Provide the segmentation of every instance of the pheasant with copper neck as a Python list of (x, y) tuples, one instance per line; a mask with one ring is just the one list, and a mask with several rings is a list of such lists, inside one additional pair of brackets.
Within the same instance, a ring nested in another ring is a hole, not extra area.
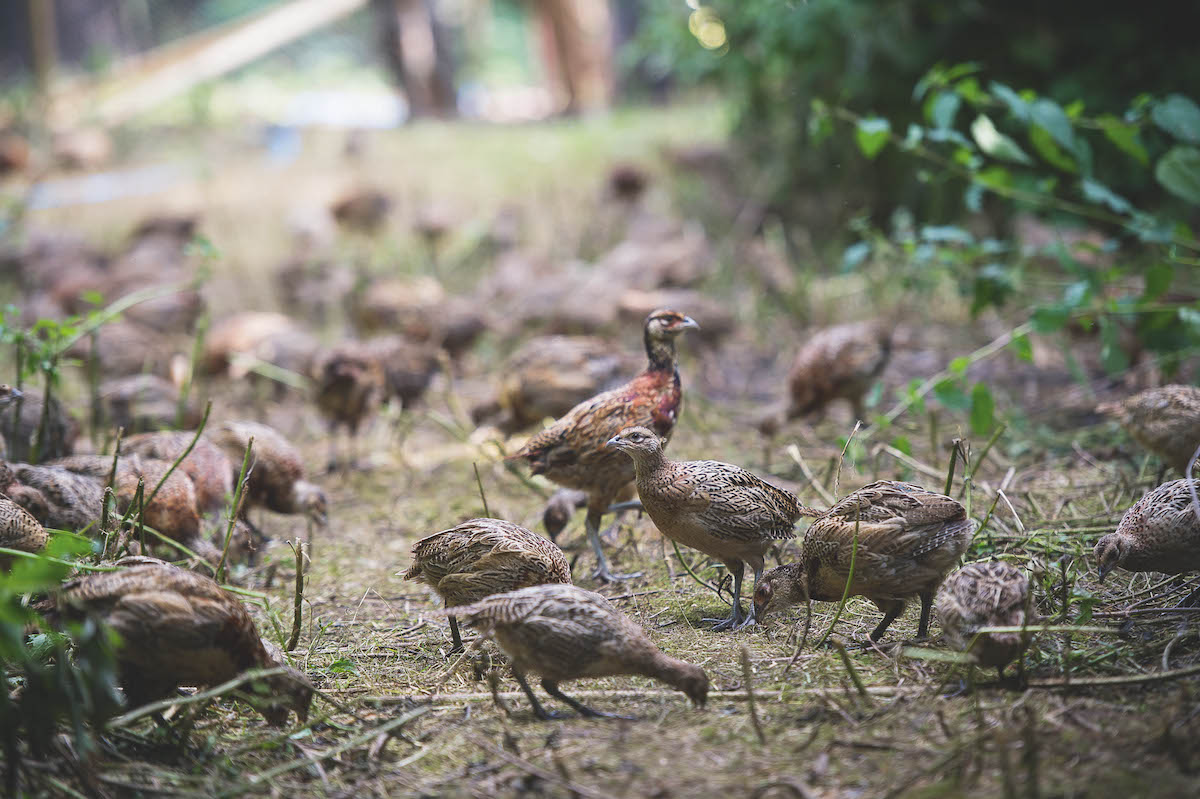
[(675, 339), (687, 330), (700, 328), (694, 320), (676, 311), (656, 310), (647, 317), (644, 327), (644, 342), (648, 360), (647, 368), (628, 383), (581, 403), (550, 427), (532, 437), (520, 451), (511, 457), (527, 460), (534, 475), (541, 475), (564, 487), (585, 491), (588, 495), (586, 530), (598, 563), (594, 576), (604, 582), (635, 576), (610, 573), (599, 539), (599, 523), (603, 514), (635, 477), (633, 463), (619, 452), (605, 447), (605, 442), (629, 426), (648, 427), (664, 439), (668, 439), (674, 429), (682, 398), (681, 382), (676, 363)]

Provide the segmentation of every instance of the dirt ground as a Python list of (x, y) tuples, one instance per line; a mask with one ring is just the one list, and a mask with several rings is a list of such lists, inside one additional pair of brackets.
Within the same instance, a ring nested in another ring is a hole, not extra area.
[[(706, 709), (693, 709), (683, 695), (639, 677), (587, 680), (564, 686), (570, 695), (639, 720), (537, 721), (490, 643), (450, 674), (449, 631), (431, 591), (400, 579), (416, 539), (485, 512), (537, 530), (549, 482), (519, 480), (497, 457), (522, 441), (470, 423), (467, 410), (495, 390), (499, 358), (522, 340), (489, 333), (453, 376), (439, 375), (421, 407), (381, 412), (364, 434), (365, 469), (325, 475), (325, 430), (300, 391), (275, 399), (244, 385), (201, 381), (195, 395), (214, 400), (213, 419), (260, 418), (294, 437), (331, 500), (329, 530), (311, 532), (300, 519), (266, 514), (257, 522), (273, 539), (257, 567), (234, 572), (267, 636), (282, 643), (291, 627), (295, 563), (288, 541), (312, 535), (299, 646), (289, 655), (322, 691), (308, 724), (280, 732), (233, 700), (218, 700), (199, 718), (183, 746), (146, 718), (106, 734), (97, 772), (111, 795), (548, 796), (978, 797), (1191, 797), (1200, 792), (1200, 653), (1195, 614), (1165, 614), (1197, 581), (1118, 572), (1099, 586), (1090, 548), (1154, 482), (1157, 463), (1088, 409), (1098, 395), (1124, 390), (1118, 382), (1076, 385), (1055, 358), (1056, 341), (1036, 339), (1032, 365), (1003, 351), (971, 368), (990, 379), (1008, 429), (994, 442), (971, 440), (970, 482), (958, 468), (953, 490), (983, 525), (966, 560), (999, 556), (1031, 571), (1037, 615), (1054, 629), (1037, 634), (1023, 664), (1028, 682), (967, 670), (938, 639), (915, 646), (916, 608), (910, 607), (877, 649), (813, 649), (810, 642), (834, 622), (835, 606), (815, 604), (809, 646), (796, 652), (803, 607), (737, 633), (712, 633), (704, 619), (726, 613), (726, 601), (693, 580), (649, 520), (627, 515), (607, 546), (615, 571), (643, 571), (643, 577), (602, 588), (666, 653), (704, 666), (713, 684)], [(664, 147), (720, 137), (720, 111), (692, 108), (530, 128), (500, 129), (429, 125), (375, 135), (364, 161), (346, 166), (336, 135), (311, 136), (298, 163), (270, 166), (237, 137), (192, 140), (183, 156), (154, 141), (133, 145), (130, 163), (182, 158), (193, 175), (164, 193), (86, 207), (33, 212), (30, 225), (72, 227), (99, 241), (115, 241), (152, 207), (197, 208), (218, 255), (205, 290), (214, 319), (235, 310), (277, 307), (270, 272), (290, 247), (286, 221), (296, 207), (370, 178), (400, 195), (399, 209), (379, 241), (345, 240), (338, 245), (378, 270), (421, 271), (410, 219), (435, 204), (460, 221), (448, 255), (468, 251), (470, 226), (512, 203), (524, 210), (526, 247), (550, 259), (575, 258), (608, 234), (595, 232), (604, 174), (613, 162), (632, 159), (650, 164), (655, 178), (646, 207), (675, 218), (682, 204), (660, 157)], [(1019, 311), (971, 320), (951, 281), (938, 281), (918, 300), (887, 280), (887, 263), (854, 275), (820, 274), (802, 263), (803, 279), (779, 302), (738, 264), (720, 231), (708, 230), (718, 269), (700, 287), (732, 314), (735, 329), (716, 349), (685, 338), (680, 344), (685, 406), (668, 453), (676, 459), (722, 459), (752, 468), (819, 506), (874, 479), (904, 479), (942, 490), (954, 437), (970, 438), (963, 413), (910, 406), (886, 432), (851, 431), (845, 407), (765, 441), (749, 422), (783, 395), (787, 365), (807, 325), (895, 314), (899, 344), (872, 412), (892, 409), (912, 380), (923, 380), (1019, 324)], [(859, 597), (848, 602), (833, 634), (854, 644), (878, 622), (875, 607)], [(581, 586), (594, 588), (580, 513), (560, 537)], [(489, 272), (486, 263), (441, 273), (449, 289), (466, 292)], [(640, 359), (640, 330), (625, 323), (608, 331), (614, 348)], [(682, 558), (705, 579), (719, 581), (721, 569), (693, 551)], [(327, 342), (345, 334), (335, 321), (316, 332)], [(788, 562), (797, 552), (793, 541), (768, 562)]]

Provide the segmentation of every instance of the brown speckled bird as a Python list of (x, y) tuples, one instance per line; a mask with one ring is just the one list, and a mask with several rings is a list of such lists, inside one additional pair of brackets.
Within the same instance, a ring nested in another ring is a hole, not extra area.
[(543, 512), (543, 523), (550, 540), (555, 541), (576, 511), (588, 505), (588, 495), (584, 492), (571, 489), (559, 489), (549, 498)]
[(252, 464), (245, 492), (245, 507), (262, 507), (280, 514), (304, 514), (321, 526), (326, 525), (328, 501), (323, 490), (305, 479), (304, 457), (283, 435), (269, 426), (254, 422), (238, 421), (224, 423), (214, 432), (213, 439), (229, 456), (234, 470), (233, 477), (237, 479), (249, 438), (254, 437)]
[(955, 649), (968, 652), (979, 665), (996, 668), (1001, 680), (1005, 665), (1019, 657), (1028, 639), (1019, 632), (979, 633), (981, 627), (1019, 627), (1024, 624), (1029, 597), (1029, 579), (1022, 571), (1003, 561), (970, 563), (948, 576), (936, 595), (935, 608), (947, 641)]
[[(171, 462), (135, 455), (118, 457), (114, 486), (118, 514), (125, 514), (135, 502), (139, 481), (143, 486), (143, 502), (149, 500), (144, 509), (144, 523), (170, 539), (186, 547), (200, 557), (214, 564), (220, 560), (221, 552), (203, 535), (194, 486), (184, 471), (177, 469), (169, 473)], [(61, 459), (50, 464), (92, 479), (103, 489), (111, 473), (113, 458), (107, 455), (80, 455)], [(172, 558), (179, 554), (175, 547), (165, 550)], [(157, 494), (151, 495), (165, 478)]]
[(794, 525), (801, 516), (818, 516), (820, 511), (803, 507), (794, 495), (763, 480), (741, 467), (717, 461), (673, 462), (664, 457), (662, 440), (652, 431), (642, 426), (624, 430), (608, 442), (608, 446), (631, 456), (635, 467), (637, 490), (644, 509), (664, 536), (724, 562), (734, 579), (734, 602), (730, 617), (718, 622), (713, 630), (738, 629), (755, 621), (754, 615), (746, 617), (740, 599), (745, 565), (751, 565), (756, 586), (762, 574), (766, 552), (775, 542), (792, 538)]
[(604, 443), (631, 425), (647, 427), (663, 438), (669, 438), (674, 428), (682, 400), (681, 382), (676, 363), (675, 339), (686, 330), (700, 327), (694, 320), (676, 311), (658, 310), (648, 316), (644, 326), (644, 342), (648, 360), (647, 368), (630, 382), (581, 403), (550, 427), (533, 436), (521, 451), (510, 457), (528, 460), (534, 475), (541, 474), (561, 486), (585, 491), (590, 495), (586, 524), (588, 538), (599, 562), (593, 575), (604, 582), (631, 577), (610, 573), (600, 542), (599, 525), (602, 514), (634, 478), (634, 467), (629, 458)]
[(9, 463), (10, 484), (0, 487), (0, 491), (31, 513), (42, 524), (51, 528), (79, 532), (99, 523), (103, 508), (103, 482), (55, 466)]
[[(0, 547), (34, 553), (42, 551), (45, 547), (49, 537), (41, 523), (26, 510), (4, 494), (4, 489), (12, 483), (13, 477), (6, 463), (0, 461)], [(12, 556), (0, 555), (0, 570), (8, 567)]]
[[(80, 620), (90, 615), (100, 618), (120, 636), (118, 658), (120, 681), (130, 707), (167, 698), (179, 686), (207, 687), (226, 682), (248, 669), (283, 666), (264, 644), (241, 600), (208, 577), (148, 558), (128, 558), (116, 564), (128, 566), (117, 571), (91, 574), (67, 581), (54, 597), (41, 605), (52, 617)], [(258, 693), (248, 686), (242, 690), (256, 695), (252, 702), (271, 725), (283, 725), (293, 709), (300, 720), (305, 721), (314, 689), (305, 674), (284, 665), (284, 673), (261, 679), (264, 690)]]
[(611, 717), (606, 713), (596, 711), (560, 692), (559, 683), (580, 678), (625, 675), (642, 675), (658, 679), (685, 693), (698, 707), (705, 704), (709, 680), (702, 668), (665, 655), (650, 640), (642, 628), (609, 603), (603, 596), (571, 585), (546, 584), (492, 596), (470, 605), (452, 609), (456, 616), (483, 629), (509, 657), (513, 674), (530, 700), (537, 719), (557, 718), (543, 708), (524, 677), (530, 672), (542, 675), (542, 688), (586, 717)]
[(618, 384), (626, 358), (612, 350), (611, 345), (602, 339), (589, 336), (541, 336), (531, 339), (508, 359), (496, 400), (501, 416), (497, 424), (503, 432), (511, 434), (548, 418), (557, 418), (567, 413), (578, 404)]
[[(405, 579), (422, 581), (434, 589), (449, 608), (474, 603), (489, 596), (535, 585), (571, 582), (570, 567), (562, 551), (550, 541), (516, 524), (492, 518), (476, 518), (421, 539), (413, 546), (413, 565), (402, 575)], [(449, 615), (454, 651), (463, 649), (456, 617)]]
[(1116, 419), (1136, 441), (1162, 459), (1167, 467), (1175, 468), (1182, 476), (1185, 472), (1187, 465), (1200, 443), (1200, 387), (1181, 385), (1170, 385), (1144, 391), (1118, 402), (1102, 404), (1096, 409), (1101, 413)]
[(337, 436), (339, 427), (345, 426), (349, 439), (349, 454), (347, 464), (351, 469), (357, 466), (357, 435), (360, 427), (375, 411), (382, 400), (385, 386), (385, 375), (377, 357), (360, 342), (351, 340), (317, 354), (313, 365), (314, 397), (317, 407), (329, 426), (329, 457), (326, 470), (333, 471), (338, 467)]
[[(210, 514), (218, 513), (226, 509), (233, 495), (233, 465), (226, 452), (202, 434), (178, 467), (192, 480), (195, 491), (197, 508), (201, 513)], [(182, 455), (195, 438), (195, 431), (163, 431), (135, 435), (122, 439), (121, 453), (174, 462)]]
[(184, 405), (182, 419), (179, 414), (181, 396), (178, 386), (169, 380), (152, 374), (141, 374), (104, 381), (98, 389), (106, 421), (111, 428), (122, 427), (127, 432), (143, 432), (175, 427), (180, 420), (184, 426), (195, 426), (200, 422), (201, 412), (192, 398)]
[(45, 440), (39, 440), (43, 414), (43, 395), (34, 389), (26, 388), (19, 390), (8, 385), (0, 385), (0, 437), (3, 441), (5, 459), (23, 461), (34, 459), (37, 463), (72, 453), (79, 426), (63, 408), (57, 399), (52, 397), (49, 403), (49, 411), (46, 415)]
[(385, 396), (399, 400), (402, 408), (409, 409), (421, 399), (429, 387), (440, 365), (437, 349), (429, 344), (418, 343), (399, 335), (371, 337), (362, 343), (367, 352), (380, 364), (385, 380)]
[(837, 399), (844, 399), (849, 402), (857, 419), (864, 420), (863, 397), (886, 367), (891, 348), (890, 330), (874, 322), (865, 322), (833, 326), (819, 331), (804, 344), (793, 363), (789, 376), (790, 399), (785, 418), (790, 420), (824, 410), (829, 403)]
[(756, 613), (760, 618), (768, 612), (811, 599), (819, 601), (841, 601), (849, 575), (852, 552), (857, 549), (849, 596), (866, 595), (885, 615), (869, 638), (876, 642), (904, 609), (907, 597), (918, 595), (922, 605), (917, 637), (926, 638), (934, 594), (945, 576), (970, 544), (975, 527), (962, 505), (950, 497), (904, 482), (878, 481), (851, 493), (813, 522), (805, 534), (801, 561), (773, 568), (764, 575), (754, 595)]
[[(1125, 513), (1115, 532), (1100, 538), (1094, 548), (1101, 583), (1115, 566), (1135, 572), (1160, 572), (1166, 574), (1180, 574), (1200, 570), (1200, 521), (1196, 516), (1187, 480), (1179, 479), (1162, 484), (1146, 494)], [(1200, 590), (1183, 601), (1190, 605), (1200, 598)]]

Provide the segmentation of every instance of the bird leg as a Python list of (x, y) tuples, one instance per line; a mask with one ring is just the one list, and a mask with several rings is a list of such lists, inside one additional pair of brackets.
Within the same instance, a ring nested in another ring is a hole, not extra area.
[(869, 636), (870, 641), (873, 643), (880, 639), (894, 620), (903, 612), (905, 604), (903, 601), (895, 601), (888, 604), (886, 608), (880, 607), (884, 612), (884, 616), (880, 623)]
[(524, 692), (530, 700), (535, 717), (541, 720), (550, 720), (562, 718), (562, 714), (548, 712), (539, 701), (526, 680), (523, 674), (515, 669), (513, 669), (513, 675)]
[(620, 581), (641, 576), (641, 572), (626, 574), (615, 574), (610, 571), (601, 544), (599, 536), (599, 521), (605, 503), (601, 508), (589, 507), (585, 524), (588, 540), (594, 551), (597, 561), (597, 567), (591, 576), (602, 582)]
[(919, 596), (921, 603), (921, 610), (918, 627), (917, 640), (923, 640), (928, 638), (928, 629), (933, 601), (933, 591), (920, 592)]
[(338, 465), (337, 430), (336, 425), (331, 424), (329, 432), (329, 453), (326, 468), (326, 474), (333, 474), (337, 469)]
[(631, 510), (641, 511), (644, 510), (643, 505), (640, 499), (634, 499), (609, 505), (606, 512), (620, 513), (624, 511)]
[[(736, 630), (755, 623), (753, 614), (747, 616), (743, 610), (740, 600), (741, 588), (744, 575), (744, 564), (740, 561), (733, 561), (727, 565), (733, 577), (734, 583), (733, 593), (734, 597), (733, 605), (730, 617), (719, 621), (712, 627), (712, 631)], [(757, 575), (762, 572), (758, 571), (755, 576), (757, 581)]]
[(629, 717), (595, 710), (561, 692), (556, 682), (548, 679), (543, 679), (540, 684), (548, 694), (564, 702), (577, 711), (581, 716), (589, 718), (612, 718), (630, 720), (635, 720)]
[(464, 647), (456, 617), (450, 614), (449, 619), (449, 624), (452, 636), (452, 640), (453, 644), (450, 650), (450, 654), (462, 652)]

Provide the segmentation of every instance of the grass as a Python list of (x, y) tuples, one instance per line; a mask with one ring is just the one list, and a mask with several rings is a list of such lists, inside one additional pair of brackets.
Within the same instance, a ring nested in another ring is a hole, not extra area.
[[(701, 619), (725, 614), (725, 604), (686, 573), (719, 583), (720, 569), (688, 549), (679, 557), (646, 519), (627, 519), (608, 548), (614, 571), (643, 571), (640, 579), (602, 589), (668, 653), (704, 666), (714, 687), (706, 710), (692, 709), (682, 695), (639, 677), (589, 680), (565, 686), (569, 694), (641, 720), (536, 722), (491, 645), (449, 675), (449, 631), (427, 589), (399, 579), (415, 540), (487, 510), (539, 530), (542, 499), (496, 455), (517, 445), (465, 425), (463, 408), (492, 390), (495, 358), (513, 344), (486, 339), (452, 383), (440, 376), (399, 447), (391, 425), (379, 418), (364, 434), (371, 469), (319, 479), (331, 498), (329, 532), (314, 539), (293, 660), (337, 706), (319, 698), (308, 724), (275, 731), (244, 705), (215, 696), (182, 745), (143, 717), (109, 731), (91, 767), (102, 789), (114, 795), (231, 795), (264, 793), (300, 795), (796, 796), (1137, 796), (1194, 796), (1200, 760), (1191, 744), (1200, 732), (1195, 676), (1159, 681), (1156, 674), (1200, 663), (1194, 624), (1160, 612), (1191, 590), (1186, 581), (1119, 572), (1097, 585), (1090, 547), (1152, 483), (1146, 464), (1088, 452), (1114, 428), (1086, 431), (1010, 427), (978, 462), (988, 437), (975, 440), (968, 484), (961, 463), (950, 489), (987, 521), (968, 558), (1002, 557), (1030, 570), (1036, 589), (1034, 612), (1060, 626), (1036, 636), (1026, 659), (1028, 690), (978, 674), (975, 692), (962, 691), (966, 667), (929, 656), (941, 648), (839, 649), (874, 628), (879, 612), (861, 598), (813, 607), (813, 632), (832, 626), (838, 646), (794, 652), (802, 607), (742, 632), (713, 634)], [(131, 159), (189, 159), (195, 176), (162, 195), (32, 215), (34, 226), (68, 224), (98, 241), (115, 242), (144, 212), (165, 207), (201, 207), (206, 234), (220, 254), (205, 290), (214, 314), (275, 305), (270, 270), (289, 248), (285, 220), (293, 205), (320, 202), (360, 179), (395, 189), (401, 206), (379, 241), (339, 240), (337, 250), (380, 271), (420, 272), (423, 267), (408, 224), (430, 202), (453, 207), (460, 222), (449, 252), (468, 254), (473, 229), (508, 203), (524, 210), (529, 250), (552, 260), (576, 255), (597, 215), (603, 173), (613, 160), (647, 160), (657, 173), (660, 146), (720, 136), (720, 108), (686, 108), (512, 129), (433, 123), (375, 136), (363, 163), (346, 166), (333, 135), (310, 135), (304, 158), (283, 168), (268, 165), (235, 136), (213, 135), (201, 151), (152, 137), (136, 146)], [(803, 502), (820, 506), (875, 478), (911, 479), (940, 490), (963, 419), (943, 410), (934, 424), (917, 406), (901, 409), (886, 437), (852, 432), (841, 408), (813, 426), (795, 424), (767, 445), (745, 422), (781, 393), (786, 362), (804, 327), (763, 294), (730, 256), (707, 285), (720, 288), (741, 326), (718, 356), (685, 339), (681, 366), (687, 399), (670, 454), (738, 462), (797, 490)], [(1000, 318), (973, 325), (952, 287), (940, 282), (910, 348), (930, 357), (898, 356), (875, 412), (885, 412), (909, 377), (933, 375), (953, 357), (978, 350), (1016, 324)], [(308, 537), (301, 519), (267, 516), (256, 521), (274, 540), (257, 569), (232, 569), (266, 636), (285, 646), (292, 637), (297, 558), (288, 544)], [(318, 472), (326, 449), (316, 412), (298, 391), (268, 403), (247, 387), (199, 380), (192, 393), (214, 401), (213, 420), (259, 415), (294, 438)], [(848, 277), (810, 274), (790, 302), (816, 323), (837, 320), (859, 301), (901, 310), (907, 302), (880, 265)], [(592, 566), (578, 516), (560, 538), (581, 576)], [(447, 282), (463, 290), (487, 267), (464, 258)], [(916, 607), (911, 607), (884, 639), (895, 643), (915, 635)], [(999, 369), (992, 390), (1012, 408), (1021, 388)], [(30, 778), (61, 791), (75, 778), (36, 766)], [(660, 180), (648, 201), (660, 211), (672, 207), (668, 181)], [(497, 707), (486, 676), (495, 668), (511, 717)], [(612, 346), (637, 351), (638, 336), (617, 327)], [(1136, 685), (1085, 685), (1106, 677), (1140, 677)], [(887, 452), (900, 435), (907, 439), (906, 461)], [(79, 401), (84, 388), (68, 381), (65, 396)], [(342, 335), (335, 323), (321, 333), (330, 341)], [(980, 360), (1009, 363), (1004, 351)], [(1054, 387), (1038, 395), (1051, 408)], [(776, 559), (794, 558), (793, 542)]]

